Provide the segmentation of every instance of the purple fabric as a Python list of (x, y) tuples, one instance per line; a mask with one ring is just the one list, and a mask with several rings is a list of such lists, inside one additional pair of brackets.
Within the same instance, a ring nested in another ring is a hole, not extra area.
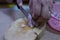
[(51, 14), (51, 17), (49, 21), (48, 22), (50, 26), (54, 29), (58, 31), (60, 31), (60, 3), (56, 4), (54, 4), (53, 8), (52, 12), (53, 10), (53, 14)]

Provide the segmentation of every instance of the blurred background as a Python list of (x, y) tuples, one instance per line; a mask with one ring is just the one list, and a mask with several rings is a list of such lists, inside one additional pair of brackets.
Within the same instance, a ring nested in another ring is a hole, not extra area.
[[(18, 9), (17, 5), (12, 1), (14, 0), (0, 0), (0, 40), (4, 40), (3, 37), (3, 36), (5, 32), (10, 26), (11, 23), (17, 19), (25, 17), (23, 13), (20, 9)], [(47, 26), (47, 27), (45, 31), (44, 32), (43, 38), (42, 36), (41, 40), (60, 40), (60, 33), (57, 31), (56, 31), (49, 27), (48, 23)], [(28, 5), (25, 4), (28, 4), (28, 1), (24, 0), (23, 0), (25, 5), (24, 6), (23, 4), (23, 8), (26, 8), (24, 9), (28, 11), (29, 9)], [(56, 0), (55, 2), (60, 4), (60, 0)]]

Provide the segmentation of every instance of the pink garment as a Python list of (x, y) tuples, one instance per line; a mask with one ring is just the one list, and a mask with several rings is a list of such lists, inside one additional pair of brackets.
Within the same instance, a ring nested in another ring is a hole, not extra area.
[(51, 17), (49, 21), (48, 22), (50, 26), (54, 29), (58, 31), (60, 31), (60, 3), (55, 4), (53, 6), (53, 11), (52, 9), (53, 13), (52, 15), (51, 13)]

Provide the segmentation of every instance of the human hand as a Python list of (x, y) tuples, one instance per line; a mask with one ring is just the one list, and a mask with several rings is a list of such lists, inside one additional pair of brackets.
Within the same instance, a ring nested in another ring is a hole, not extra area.
[(48, 21), (46, 20), (49, 19), (51, 15), (50, 11), (51, 12), (52, 11), (53, 3), (54, 0), (30, 0), (29, 3), (30, 10), (32, 18), (33, 22), (34, 20), (35, 25), (41, 25), (39, 24), (46, 22), (44, 21)]

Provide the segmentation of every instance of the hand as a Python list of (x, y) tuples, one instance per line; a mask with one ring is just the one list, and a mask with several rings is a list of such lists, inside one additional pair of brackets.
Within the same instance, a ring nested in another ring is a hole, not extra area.
[(34, 19), (35, 24), (39, 25), (38, 24), (40, 25), (40, 23), (45, 22), (47, 18), (48, 19), (49, 19), (51, 15), (51, 13), (50, 13), (52, 9), (53, 5), (53, 0), (30, 0), (29, 3), (30, 10), (32, 18), (33, 21)]

